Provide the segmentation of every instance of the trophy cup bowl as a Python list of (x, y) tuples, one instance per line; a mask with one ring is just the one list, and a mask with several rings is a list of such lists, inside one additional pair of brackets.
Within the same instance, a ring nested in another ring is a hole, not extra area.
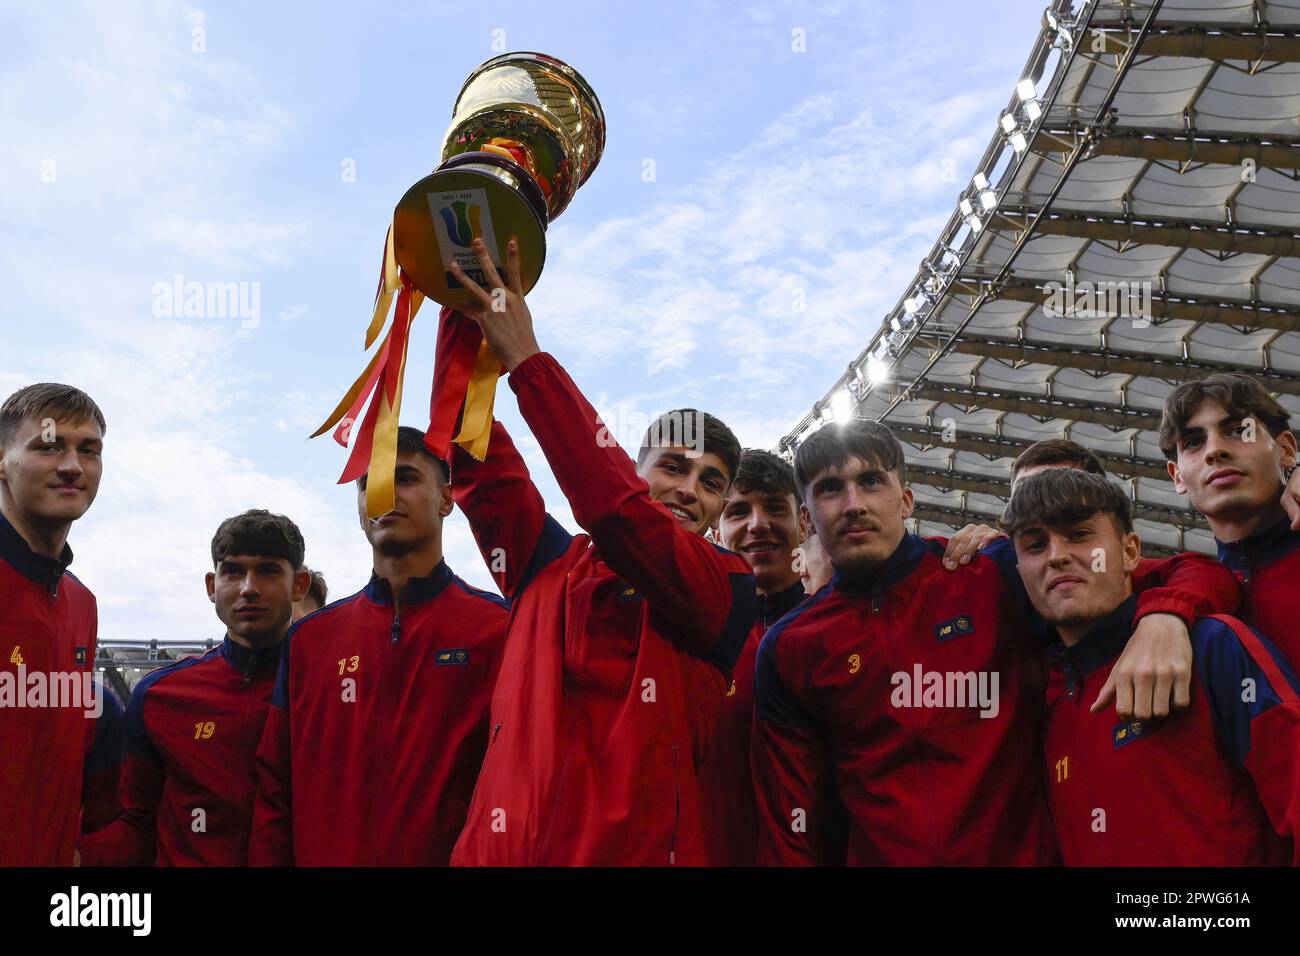
[(509, 238), (517, 239), (523, 292), (529, 292), (539, 278), (545, 258), (545, 232), (549, 221), (560, 215), (598, 164), (605, 141), (605, 119), (595, 92), (577, 72), (558, 59), (534, 52), (506, 53), (486, 61), (470, 74), (457, 98), (437, 169), (410, 187), (396, 207), (392, 226), (395, 260), (419, 290), (432, 300), (451, 307), (476, 306), (475, 300), (445, 268), (452, 259), (481, 287), (488, 284), (470, 244), (474, 238), (482, 238), (501, 273)]

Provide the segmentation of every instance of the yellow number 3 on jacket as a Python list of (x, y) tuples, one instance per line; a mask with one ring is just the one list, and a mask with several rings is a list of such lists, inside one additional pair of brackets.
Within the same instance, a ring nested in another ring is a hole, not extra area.
[(855, 674), (859, 672), (861, 664), (861, 659), (860, 655), (855, 653), (849, 656), (848, 660), (849, 664), (849, 674)]

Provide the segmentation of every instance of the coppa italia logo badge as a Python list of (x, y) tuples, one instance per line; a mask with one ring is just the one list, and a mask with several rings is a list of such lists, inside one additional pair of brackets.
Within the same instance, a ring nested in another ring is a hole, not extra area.
[(450, 239), (462, 248), (468, 248), (474, 237), (481, 234), (481, 206), (457, 200), (439, 210)]

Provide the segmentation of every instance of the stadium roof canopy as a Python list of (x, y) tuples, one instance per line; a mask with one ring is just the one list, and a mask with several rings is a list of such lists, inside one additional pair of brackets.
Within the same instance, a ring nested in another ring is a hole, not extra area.
[(1114, 0), (1057, 1), (1044, 13), (1042, 33), (975, 175), (938, 240), (880, 329), (824, 398), (780, 443), (787, 453), (818, 424), (855, 414), (885, 421), (905, 444), (920, 533), (945, 533), (970, 521), (993, 523), (1006, 501), (1010, 463), (1030, 442), (1067, 436), (1091, 448), (1129, 489), (1148, 553), (1214, 549), (1207, 526), (1172, 489), (1155, 435), (1163, 399), (1180, 381), (1216, 370), (1242, 370), (1261, 377), (1293, 415), (1300, 411), (1300, 0), (1173, 0), (1125, 3)]

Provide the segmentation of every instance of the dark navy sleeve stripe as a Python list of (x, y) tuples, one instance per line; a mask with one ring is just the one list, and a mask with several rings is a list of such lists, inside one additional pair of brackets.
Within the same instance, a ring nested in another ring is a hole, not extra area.
[(479, 589), (468, 584), (457, 576), (453, 576), (453, 580), (460, 589), (468, 595), (482, 599), (498, 606), (505, 610), (510, 611), (511, 602), (492, 592)]
[[(531, 558), (512, 594), (512, 599), (517, 599), (524, 590), (548, 564), (560, 557), (567, 551), (574, 537), (570, 534), (547, 512), (544, 517), (544, 522)], [(491, 571), (491, 561), (489, 567)]]
[(759, 646), (756, 659), (754, 696), (757, 719), (780, 726), (817, 729), (821, 726), (814, 714), (795, 699), (781, 678), (776, 663), (777, 644), (787, 627), (810, 609), (825, 600), (832, 592), (830, 588), (823, 588), (815, 595), (790, 612), (766, 632)]
[(222, 649), (218, 646), (197, 657), (188, 657), (154, 670), (147, 674), (136, 684), (126, 708), (123, 730), (126, 751), (134, 755), (161, 764), (162, 759), (149, 740), (144, 715), (146, 696), (151, 688), (162, 679), (191, 667), (214, 655), (219, 655)]
[(1250, 751), (1252, 721), (1285, 699), (1294, 700), (1298, 694), (1295, 676), (1269, 641), (1240, 622), (1232, 622), (1224, 616), (1215, 615), (1198, 621), (1191, 633), (1194, 660), (1209, 703), (1218, 735), (1226, 751), (1237, 766), (1242, 765)]
[(97, 719), (93, 744), (85, 762), (85, 769), (87, 773), (105, 770), (121, 764), (124, 757), (124, 708), (119, 697), (110, 687), (95, 679), (96, 692), (101, 696), (103, 702), (101, 714)]
[(287, 712), (289, 697), (288, 679), (291, 649), (291, 643), (300, 624), (310, 616), (306, 616), (291, 625), (285, 636), (282, 646), (279, 668), (270, 701), (271, 705)]
[(759, 611), (759, 604), (755, 580), (752, 573), (730, 572), (729, 577), (732, 592), (730, 610), (719, 637), (704, 658), (722, 671), (725, 675), (730, 675), (742, 650)]

